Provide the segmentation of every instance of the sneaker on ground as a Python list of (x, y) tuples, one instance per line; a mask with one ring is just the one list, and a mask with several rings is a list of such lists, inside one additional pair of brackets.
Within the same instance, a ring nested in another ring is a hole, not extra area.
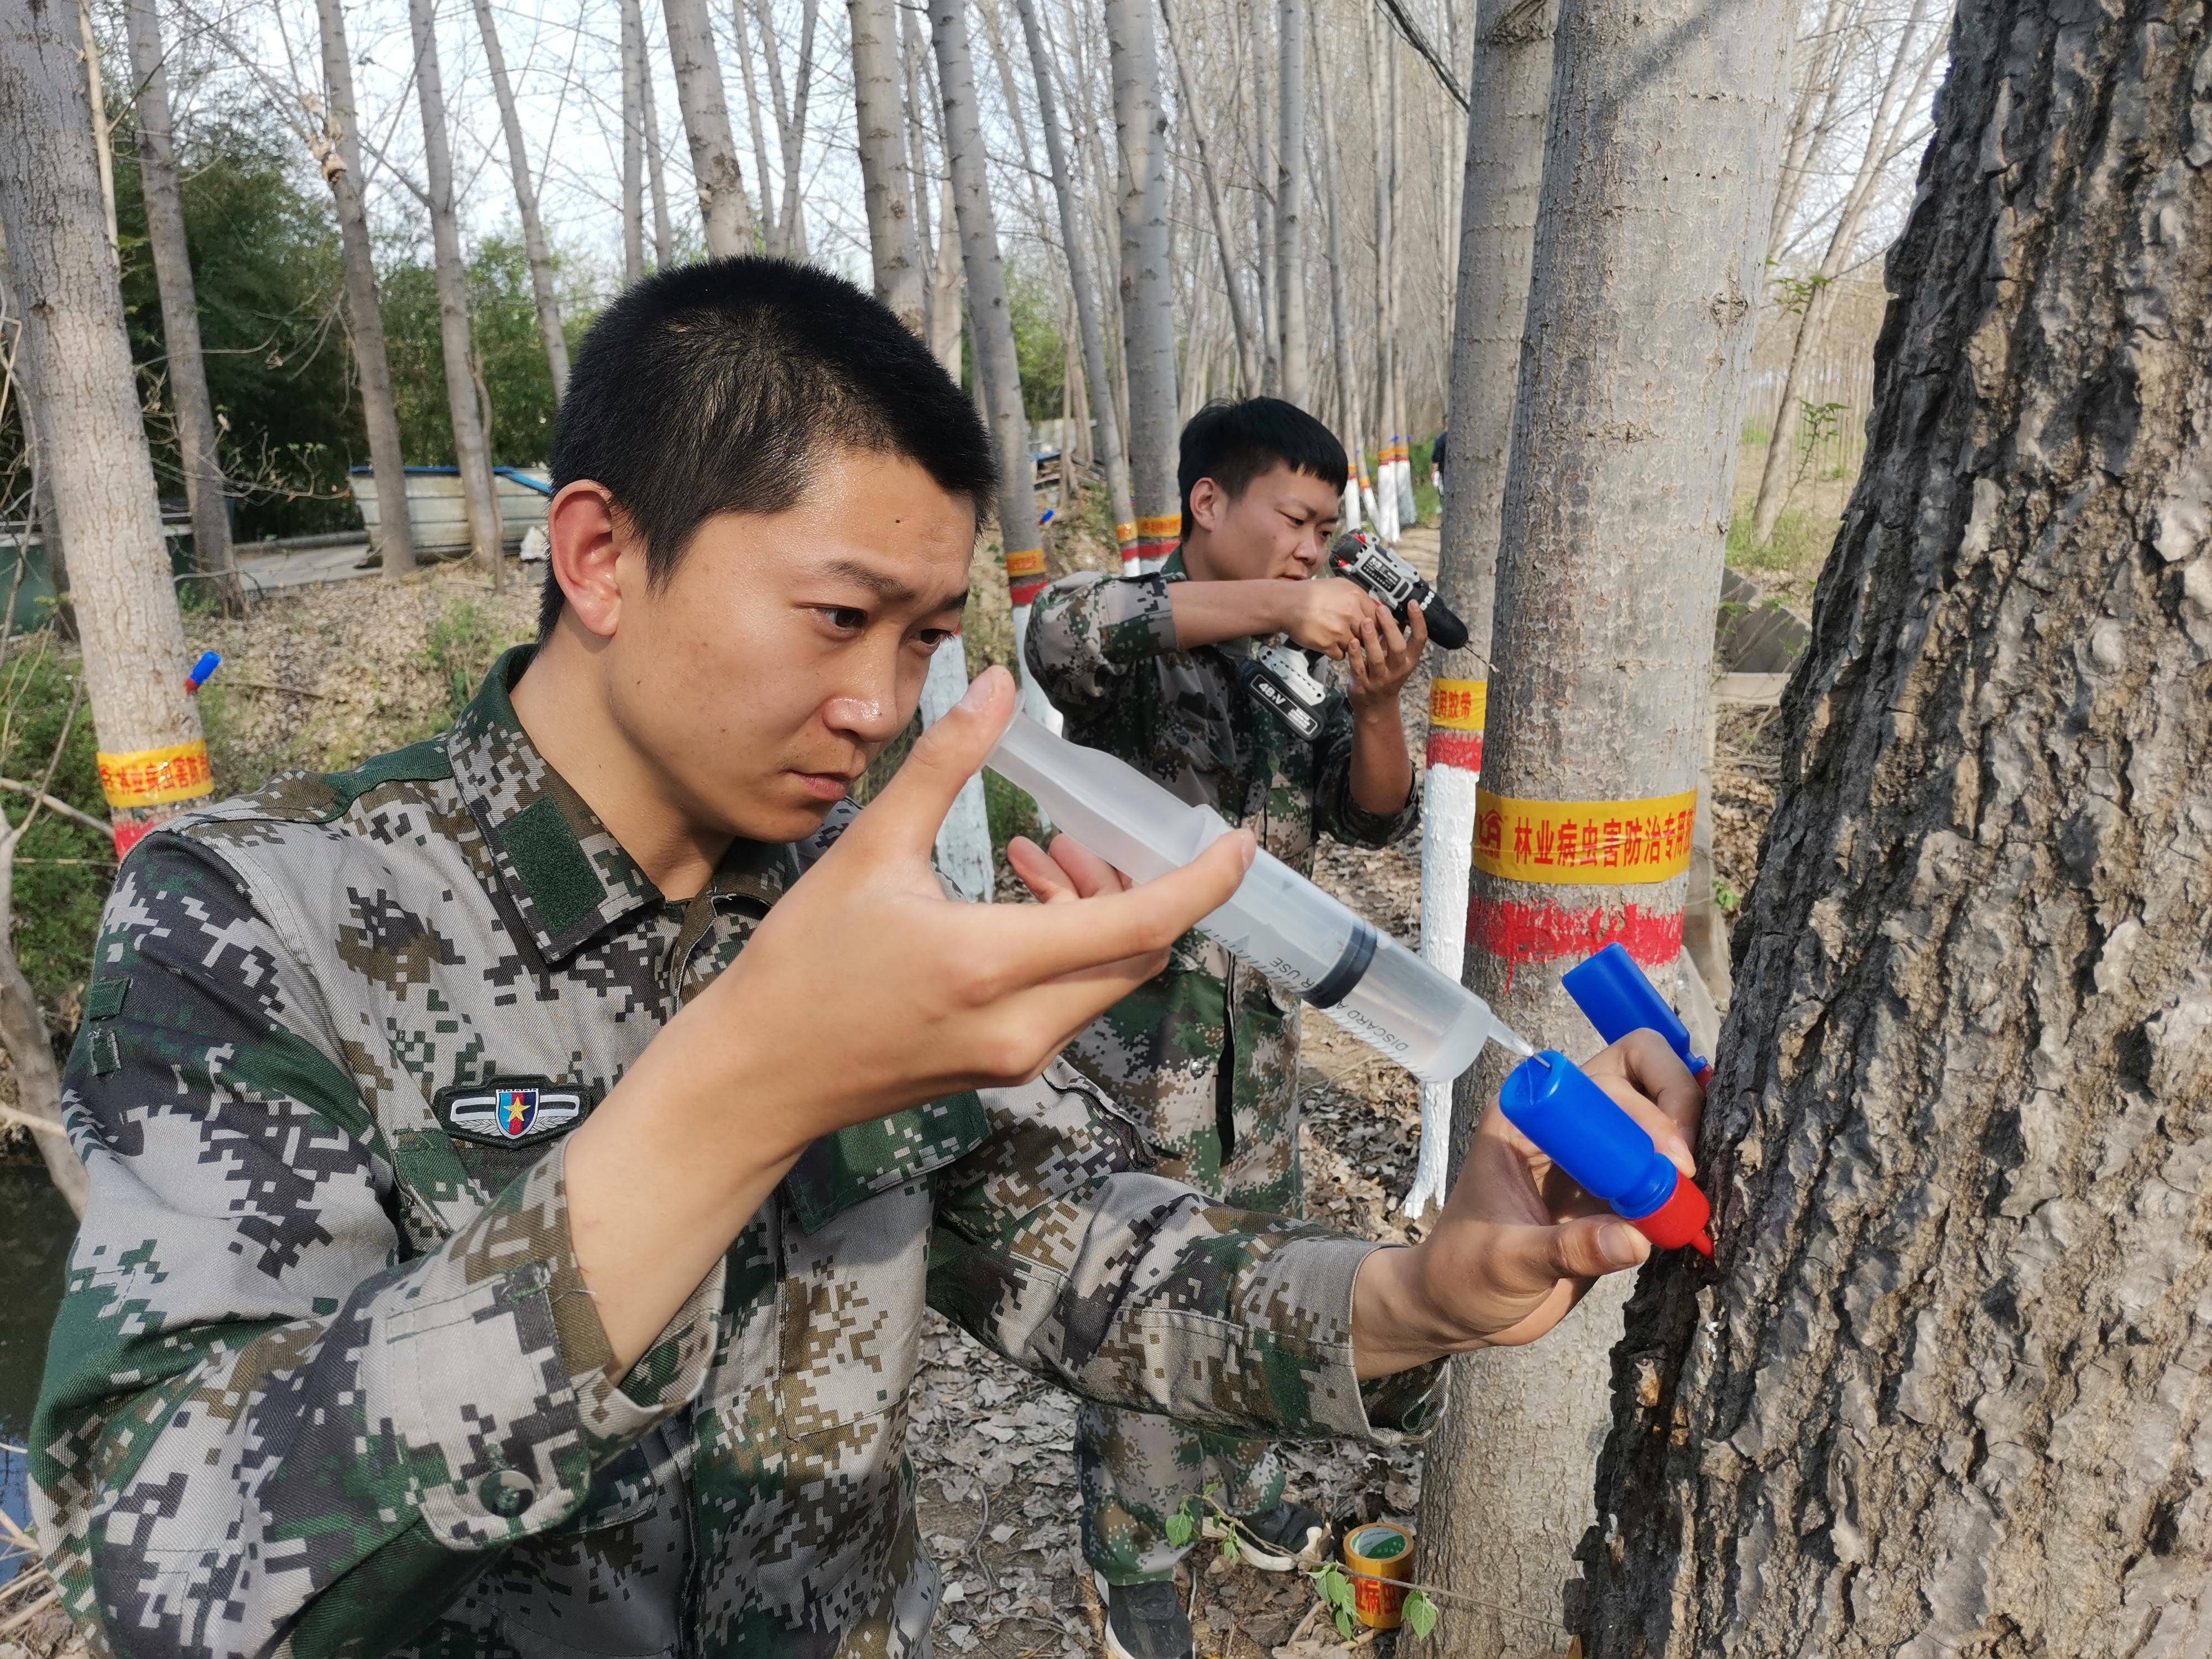
[[(1317, 1561), (1328, 1528), (1323, 1517), (1311, 1508), (1285, 1499), (1261, 1516), (1241, 1520), (1236, 1524), (1240, 1559), (1263, 1571), (1281, 1572)], [(1229, 1528), (1218, 1517), (1209, 1518), (1205, 1530), (1209, 1537), (1218, 1537)]]
[(1098, 1594), (1106, 1608), (1105, 1644), (1111, 1659), (1194, 1659), (1194, 1637), (1173, 1579), (1113, 1586), (1094, 1572)]

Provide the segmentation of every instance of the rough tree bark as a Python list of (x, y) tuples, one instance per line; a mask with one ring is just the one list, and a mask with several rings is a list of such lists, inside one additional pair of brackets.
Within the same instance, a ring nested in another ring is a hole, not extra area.
[(708, 255), (716, 258), (754, 252), (755, 226), (731, 125), (707, 0), (663, 0), (664, 14)]
[(643, 82), (646, 68), (641, 0), (620, 0), (621, 118), (623, 124), (622, 175), (622, 216), (624, 283), (635, 283), (644, 275), (644, 161)]
[(906, 149), (906, 116), (894, 0), (848, 0), (857, 137), (875, 293), (912, 332), (925, 337), (922, 266), (912, 210), (912, 188)]
[[(1546, 150), (1501, 523), (1485, 745), (1465, 981), (1535, 1045), (1584, 1055), (1596, 1045), (1587, 1023), (1559, 988), (1562, 971), (1617, 939), (1667, 988), (1675, 978), (1738, 424), (1753, 344), (1791, 13), (1786, 0), (1561, 0)], [(1522, 1654), (1562, 1631), (1573, 1547), (1590, 1520), (1593, 1456), (1606, 1421), (1608, 1361), (1628, 1286), (1597, 1290), (1530, 1364), (1492, 1365), (1455, 1380), (1450, 1410), (1430, 1440), (1423, 1489), (1429, 1573), (1486, 1605), (1450, 1608), (1454, 1656)], [(1487, 1099), (1504, 1066), (1479, 1066), (1474, 1087)]]
[(967, 280), (968, 306), (975, 377), (1000, 459), (1000, 480), (997, 513), (1001, 554), (1012, 603), (1017, 659), (1026, 711), (1049, 725), (1050, 708), (1027, 670), (1022, 651), (1031, 602), (1046, 580), (1013, 325), (989, 187), (963, 0), (932, 0), (931, 20), (942, 102), (944, 149)]
[(1035, 0), (1015, 0), (1031, 66), (1055, 196), (1063, 246), (1081, 338), (1085, 382), (1096, 431), (1097, 460), (1105, 474), (1116, 536), (1125, 563), (1134, 556), (1134, 519), (1129, 473), (1107, 368), (1104, 325), (1078, 191), (1079, 184), (1061, 131), (1049, 58)]
[(456, 459), (473, 556), (485, 565), (495, 588), (502, 584), (501, 528), (483, 414), (474, 388), (472, 345), (466, 283), (456, 208), (454, 179), (435, 34), (434, 0), (409, 0), (415, 76), (424, 137), (424, 166), (440, 312), (441, 356)]
[(1761, 546), (1771, 541), (1796, 475), (1797, 441), (1803, 418), (1802, 376), (1826, 329), (1838, 296), (1838, 283), (1857, 254), (1862, 230), (1905, 122), (1915, 118), (1937, 55), (1935, 45), (1920, 39), (1920, 28), (1930, 0), (1914, 0), (1900, 33), (1896, 36), (1875, 109), (1868, 122), (1861, 155), (1822, 256), (1806, 289), (1753, 507), (1753, 540)]
[(1178, 437), (1176, 363), (1170, 245), (1167, 116), (1160, 98), (1158, 39), (1148, 0), (1104, 0), (1119, 154), (1120, 288), (1129, 418), (1127, 425), (1139, 565), (1151, 568), (1171, 553), (1181, 536), (1180, 493), (1176, 477)]
[(363, 169), (349, 45), (340, 0), (316, 0), (325, 87), (320, 128), (310, 133), (313, 151), (332, 196), (340, 229), (347, 311), (380, 512), (378, 543), (384, 580), (397, 580), (412, 571), (416, 562), (406, 512), (404, 457), (362, 185)]
[(125, 852), (150, 827), (211, 790), (211, 778), (196, 702), (183, 691), (186, 648), (163, 538), (151, 457), (142, 423), (114, 251), (105, 234), (88, 97), (71, 8), (7, 0), (0, 7), (0, 210), (14, 289), (22, 311), (21, 346), (40, 398), (41, 460), (68, 550), (84, 673), (118, 849)]
[(1303, 409), (1309, 400), (1309, 350), (1303, 234), (1305, 182), (1306, 0), (1278, 0), (1279, 118), (1274, 210), (1281, 397)]
[[(564, 394), (569, 372), (568, 351), (554, 276), (552, 258), (541, 216), (536, 187), (532, 185), (525, 137), (489, 0), (475, 0), (475, 10), (486, 54), (488, 73), (501, 120), (511, 167), (537, 315), (556, 399)], [(141, 5), (151, 0), (135, 0)]]
[(125, 15), (134, 77), (142, 192), (160, 296), (167, 378), (194, 535), (195, 556), (228, 612), (242, 615), (244, 601), (233, 551), (215, 415), (207, 381), (175, 152), (163, 46), (152, 0), (131, 0)]
[(2142, 0), (2084, 11), (2031, 0), (1968, 0), (1910, 222), (1891, 256), (1867, 460), (1817, 592), (1812, 638), (1784, 698), (1784, 781), (1747, 915), (1704, 1139), (1721, 1253), (1717, 1274), (1650, 1273), (1633, 1304), (1585, 1564), (1595, 1582), (1586, 1626), (1601, 1655), (2062, 1655), (2069, 1659), (2201, 1653), (2212, 1636), (2211, 1229), (2204, 1170), (2212, 1133), (2212, 32), (2202, 5)]
[[(1553, 0), (1528, 8), (1520, 0), (1479, 0), (1475, 8), (1448, 417), (1452, 483), (1445, 493), (1437, 581), (1438, 597), (1467, 623), (1469, 639), (1462, 652), (1439, 653), (1432, 666), (1431, 722), (1424, 781), (1421, 954), (1455, 981), (1462, 975), (1477, 787), (1480, 773), (1502, 501), (1528, 292), (1553, 70)], [(1455, 1103), (1453, 1085), (1424, 1085), (1421, 1158), (1404, 1210), (1416, 1216), (1445, 1194)], [(1497, 1364), (1477, 1356), (1466, 1364), (1471, 1377)], [(1480, 1109), (1471, 1093), (1457, 1100), (1462, 1113)], [(1449, 1534), (1453, 1516), (1439, 1512), (1435, 1524)], [(1438, 1547), (1424, 1524), (1431, 1555)]]

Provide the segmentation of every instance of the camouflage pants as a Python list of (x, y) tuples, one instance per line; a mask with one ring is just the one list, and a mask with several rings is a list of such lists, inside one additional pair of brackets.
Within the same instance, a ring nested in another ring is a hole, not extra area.
[[(1232, 1437), (1160, 1416), (1087, 1404), (1079, 1407), (1077, 1421), (1077, 1456), (1083, 1504), (1082, 1540), (1085, 1559), (1109, 1583), (1123, 1584), (1168, 1577), (1192, 1546), (1169, 1541), (1167, 1517), (1212, 1488), (1212, 1501), (1241, 1520), (1266, 1514), (1282, 1498), (1285, 1473), (1271, 1442)], [(1202, 1505), (1190, 1510), (1194, 1522), (1203, 1518)]]

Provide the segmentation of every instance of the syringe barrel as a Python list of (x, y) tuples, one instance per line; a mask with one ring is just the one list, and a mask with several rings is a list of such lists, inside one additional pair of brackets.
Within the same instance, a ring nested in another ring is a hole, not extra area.
[[(1263, 850), (1230, 901), (1200, 921), (1199, 929), (1286, 991), (1321, 1007), (1357, 1036), (1426, 1081), (1449, 1081), (1465, 1070), (1498, 1028), (1486, 1004)], [(1034, 797), (1054, 823), (1133, 878), (1150, 879), (1188, 862), (1229, 828), (1214, 811), (1185, 802), (1113, 757), (1069, 743), (1018, 714), (986, 763)]]

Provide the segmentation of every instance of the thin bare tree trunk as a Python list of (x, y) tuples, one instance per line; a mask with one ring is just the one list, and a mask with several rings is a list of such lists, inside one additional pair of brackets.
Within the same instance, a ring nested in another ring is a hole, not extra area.
[[(745, 0), (738, 0), (732, 9), (738, 40), (739, 65), (763, 207), (762, 232), (764, 252), (775, 258), (784, 257), (781, 216), (770, 211), (770, 167), (762, 106), (749, 43)], [(771, 23), (763, 10), (757, 26), (762, 30), (763, 51), (772, 67), (775, 64)], [(779, 71), (771, 74), (770, 93), (776, 103), (776, 120), (782, 121), (781, 79)]]
[(176, 158), (163, 48), (152, 0), (129, 0), (126, 20), (135, 81), (142, 191), (161, 301), (167, 374), (199, 568), (211, 578), (223, 608), (232, 615), (243, 614), (244, 599), (233, 553), (216, 421), (207, 380)]
[(1376, 136), (1375, 200), (1376, 252), (1375, 306), (1376, 333), (1374, 416), (1377, 462), (1375, 482), (1380, 535), (1395, 543), (1401, 531), (1395, 478), (1396, 449), (1391, 357), (1395, 341), (1394, 250), (1395, 184), (1395, 40), (1371, 15), (1369, 20)]
[(755, 225), (728, 115), (726, 95), (706, 0), (663, 0), (664, 13), (708, 255), (716, 258), (754, 252)]
[[(1467, 981), (1537, 1047), (1589, 1053), (1590, 1028), (1559, 988), (1563, 970), (1617, 939), (1667, 987), (1676, 975), (1728, 509), (1760, 285), (1792, 9), (1784, 0), (1562, 0), (1543, 176), (1501, 523), (1490, 693), (1468, 931)], [(1443, 1588), (1483, 1599), (1449, 1614), (1455, 1656), (1528, 1653), (1543, 1635), (1516, 1615), (1534, 1613), (1564, 1632), (1573, 1547), (1591, 1518), (1592, 1448), (1605, 1420), (1609, 1363), (1627, 1285), (1594, 1291), (1533, 1364), (1466, 1377), (1427, 1449), (1423, 1513), (1441, 1523)], [(1475, 1088), (1486, 1097), (1503, 1067), (1479, 1066)]]
[(640, 0), (620, 0), (620, 44), (623, 136), (622, 216), (625, 284), (636, 282), (644, 275), (644, 159), (645, 142), (642, 84), (646, 70), (643, 29)]
[(461, 247), (434, 24), (434, 0), (410, 0), (410, 30), (415, 56), (415, 77), (424, 135), (424, 162), (440, 315), (441, 353), (458, 467), (473, 556), (486, 565), (495, 589), (502, 584), (501, 528), (486, 435), (474, 387), (466, 271)]
[[(966, 279), (958, 228), (955, 191), (949, 173), (939, 179), (936, 229), (938, 240), (930, 284), (932, 305), (929, 342), (933, 355), (957, 381), (962, 378), (963, 325), (968, 322)], [(979, 374), (975, 388), (980, 396), (982, 390)]]
[[(1332, 355), (1340, 410), (1339, 432), (1352, 463), (1346, 480), (1341, 522), (1346, 530), (1360, 527), (1360, 481), (1364, 439), (1350, 337), (1350, 309), (1346, 281), (1346, 264), (1342, 225), (1344, 200), (1340, 182), (1341, 166), (1337, 129), (1328, 94), (1326, 56), (1321, 49), (1318, 17), (1313, 17), (1316, 57), (1323, 71), (1316, 76), (1316, 96), (1322, 132), (1321, 174), (1328, 252)], [(1486, 648), (1486, 634), (1480, 643)]]
[(1181, 509), (1176, 472), (1177, 455), (1176, 358), (1172, 305), (1167, 165), (1167, 118), (1160, 100), (1158, 54), (1152, 6), (1144, 0), (1104, 0), (1120, 155), (1120, 286), (1129, 410), (1128, 433), (1133, 495), (1138, 517), (1137, 559), (1147, 568), (1164, 560), (1181, 539)]
[[(564, 395), (569, 372), (568, 351), (554, 276), (553, 263), (530, 172), (526, 146), (489, 0), (473, 0), (485, 51), (489, 76), (500, 113), (511, 167), (536, 310), (556, 399)], [(150, 0), (136, 0), (136, 3), (150, 5)]]
[(1162, 21), (1170, 52), (1175, 63), (1182, 107), (1193, 143), (1206, 195), (1227, 297), (1242, 380), (1248, 388), (1257, 388), (1261, 380), (1251, 324), (1247, 314), (1218, 179), (1206, 142), (1202, 106), (1195, 100), (1169, 1), (1161, 0)]
[(678, 245), (669, 205), (663, 136), (659, 118), (650, 41), (643, 36), (641, 22), (641, 106), (646, 148), (646, 160), (654, 232), (654, 263), (665, 269), (676, 262)]
[(875, 293), (911, 331), (927, 339), (922, 260), (913, 215), (913, 189), (907, 153), (907, 115), (896, 31), (897, 14), (893, 0), (848, 0), (858, 143)]
[(1279, 0), (1279, 132), (1274, 212), (1280, 329), (1281, 396), (1303, 408), (1309, 400), (1309, 358), (1302, 210), (1305, 192), (1305, 137), (1306, 46), (1305, 0)]
[(1264, 0), (1247, 0), (1243, 16), (1249, 42), (1249, 92), (1253, 113), (1252, 147), (1252, 191), (1254, 257), (1260, 300), (1261, 390), (1270, 396), (1280, 393), (1282, 369), (1279, 300), (1275, 258), (1277, 244), (1274, 193), (1276, 175), (1275, 106), (1270, 74), (1266, 27), (1268, 9)]
[(1068, 156), (1060, 129), (1048, 55), (1034, 0), (1015, 0), (1031, 65), (1057, 205), (1063, 246), (1081, 338), (1084, 377), (1096, 430), (1098, 459), (1106, 477), (1117, 539), (1125, 565), (1135, 558), (1134, 514), (1128, 468), (1106, 363), (1105, 337), (1097, 283), (1076, 195), (1079, 181)]
[(2204, 411), (2212, 405), (2212, 228), (2203, 8), (2148, 0), (2093, 9), (1969, 0), (1950, 33), (1952, 56), (1911, 216), (1890, 255), (1867, 459), (1817, 592), (1811, 637), (1783, 701), (1780, 787), (1748, 913), (1700, 1152), (1718, 1218), (1717, 1271), (1650, 1271), (1631, 1308), (1584, 1565), (1594, 1584), (1583, 1626), (1602, 1659), (1970, 1655), (2116, 1659), (2203, 1653), (2212, 1636), (2207, 1352), (2212, 1258), (2203, 1168), (2212, 1072), (2212, 500)]
[(92, 131), (106, 235), (111, 250), (119, 257), (119, 233), (112, 151), (112, 126), (106, 111), (102, 56), (92, 26), (88, 0), (77, 0), (77, 21), (84, 71), (92, 118)]
[[(1807, 295), (1787, 366), (1753, 509), (1753, 540), (1761, 546), (1770, 542), (1789, 495), (1803, 411), (1802, 376), (1825, 332), (1837, 300), (1837, 283), (1853, 257), (1881, 173), (1891, 155), (1899, 126), (1914, 113), (1937, 54), (1917, 37), (1929, 0), (1914, 0), (1887, 70), (1877, 107), (1870, 121), (1853, 179)], [(1916, 56), (1919, 64), (1909, 84), (1905, 77)]]
[(398, 580), (415, 569), (416, 556), (407, 512), (404, 455), (379, 300), (372, 246), (362, 191), (363, 171), (350, 58), (340, 0), (316, 0), (325, 90), (322, 128), (311, 136), (317, 159), (333, 196), (340, 230), (347, 307), (379, 508), (378, 543), (385, 580)]
[(118, 849), (125, 852), (149, 829), (210, 791), (211, 777), (197, 706), (183, 690), (185, 645), (162, 532), (153, 469), (139, 408), (114, 250), (106, 239), (92, 131), (93, 116), (74, 17), (55, 4), (10, 3), (0, 8), (0, 213), (22, 319), (21, 343), (41, 403), (42, 459), (67, 546), (84, 670)]
[[(1468, 625), (1468, 646), (1434, 662), (1425, 782), (1422, 860), (1422, 956), (1457, 980), (1464, 965), (1465, 927), (1482, 749), (1500, 521), (1543, 168), (1556, 9), (1550, 0), (1530, 9), (1519, 0), (1476, 0), (1449, 412), (1450, 483), (1444, 495), (1437, 586), (1439, 598)], [(1424, 1085), (1421, 1159), (1404, 1208), (1415, 1216), (1445, 1195), (1455, 1097), (1451, 1085)], [(1423, 1525), (1431, 1559), (1449, 1549), (1456, 1513), (1439, 1508)], [(1469, 1357), (1470, 1386), (1488, 1386), (1497, 1356)], [(1462, 1113), (1480, 1109), (1471, 1095), (1457, 1102)]]
[(933, 0), (931, 19), (942, 100), (944, 149), (966, 272), (975, 374), (1000, 461), (1000, 487), (997, 512), (1003, 563), (1008, 581), (1024, 702), (1035, 719), (1050, 721), (1050, 709), (1027, 671), (1022, 651), (1031, 602), (1046, 580), (1012, 319), (992, 204), (963, 0)]
[(782, 240), (787, 258), (804, 259), (808, 249), (802, 193), (805, 139), (819, 14), (819, 0), (802, 0), (801, 37), (792, 89), (789, 120), (780, 125), (785, 171), (781, 215)]

